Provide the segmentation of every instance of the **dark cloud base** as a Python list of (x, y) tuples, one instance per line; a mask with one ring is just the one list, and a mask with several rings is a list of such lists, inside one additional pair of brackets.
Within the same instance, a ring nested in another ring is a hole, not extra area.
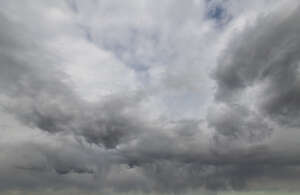
[[(43, 38), (37, 38), (31, 28), (9, 17), (4, 13), (0, 13), (0, 24), (3, 29), (0, 34), (0, 102), (2, 114), (13, 116), (13, 121), (25, 129), (30, 129), (39, 133), (55, 143), (28, 141), (11, 145), (0, 142), (4, 152), (0, 166), (0, 190), (23, 189), (27, 190), (48, 188), (61, 189), (76, 187), (92, 192), (110, 188), (117, 192), (138, 191), (164, 193), (181, 193), (202, 188), (210, 190), (212, 195), (217, 191), (236, 190), (245, 191), (250, 190), (261, 181), (275, 182), (282, 181), (296, 181), (300, 180), (299, 157), (299, 149), (276, 151), (272, 137), (278, 131), (295, 131), (299, 130), (300, 86), (299, 80), (300, 50), (300, 14), (298, 6), (290, 14), (283, 17), (281, 11), (276, 10), (269, 15), (259, 17), (253, 26), (248, 27), (230, 42), (220, 58), (214, 76), (217, 87), (215, 98), (205, 121), (192, 119), (187, 120), (167, 121), (161, 120), (151, 121), (144, 116), (142, 105), (149, 97), (148, 89), (141, 89), (129, 94), (118, 93), (108, 96), (101, 101), (91, 102), (85, 100), (76, 93), (73, 85), (65, 74), (60, 70), (59, 59), (49, 59), (48, 52), (43, 46)], [(263, 88), (254, 94), (254, 99), (247, 100), (247, 91), (259, 87)], [(224, 11), (217, 7), (210, 17), (218, 19)], [(77, 3), (68, 1), (74, 12), (78, 12)], [(204, 133), (208, 128), (214, 133), (209, 137)]]

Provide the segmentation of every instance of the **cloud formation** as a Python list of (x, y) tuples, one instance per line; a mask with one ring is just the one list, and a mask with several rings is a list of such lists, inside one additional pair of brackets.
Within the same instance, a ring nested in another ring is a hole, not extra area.
[(90, 193), (122, 193), (126, 192), (165, 193), (198, 192), (215, 194), (220, 190), (243, 190), (262, 189), (270, 183), (285, 189), (293, 189), (295, 185), (286, 184), (299, 179), (299, 112), (300, 105), (299, 76), (300, 26), (298, 22), (300, 5), (295, 1), (255, 1), (241, 3), (233, 0), (185, 1), (163, 1), (159, 4), (148, 1), (68, 1), (31, 1), (27, 3), (14, 1), (3, 1), (0, 10), (0, 24), (3, 29), (0, 34), (0, 151), (0, 193), (13, 193), (15, 189), (33, 194), (48, 188), (50, 194), (73, 190), (79, 194), (83, 191)]

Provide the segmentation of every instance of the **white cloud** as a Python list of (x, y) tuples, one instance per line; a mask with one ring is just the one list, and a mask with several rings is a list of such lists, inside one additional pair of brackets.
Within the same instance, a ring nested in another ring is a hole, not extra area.
[[(190, 189), (196, 193), (198, 188), (221, 189), (247, 189), (247, 183), (251, 178), (260, 179), (262, 170), (269, 176), (280, 178), (281, 173), (292, 174), (286, 165), (275, 171), (272, 163), (278, 163), (278, 157), (284, 157), (284, 163), (297, 162), (297, 133), (289, 133), (298, 127), (297, 115), (298, 95), (297, 80), (292, 72), (275, 71), (274, 75), (292, 75), (291, 79), (281, 83), (286, 89), (278, 88), (273, 77), (268, 80), (258, 79), (257, 72), (263, 72), (259, 53), (272, 48), (282, 35), (271, 30), (286, 26), (286, 36), (296, 44), (298, 28), (294, 18), (298, 9), (296, 0), (273, 1), (201, 0), (174, 1), (120, 0), (82, 1), (77, 0), (55, 1), (26, 1), (3, 0), (0, 7), (0, 24), (3, 29), (0, 34), (0, 129), (0, 180), (8, 179), (0, 185), (0, 191), (18, 194), (18, 189), (39, 193), (43, 187), (48, 194), (92, 192), (99, 191), (113, 194), (119, 191), (148, 191), (171, 192)], [(285, 59), (289, 51), (298, 51), (296, 47), (276, 47), (272, 52), (284, 51), (267, 62), (271, 65), (281, 59)], [(288, 111), (279, 106), (267, 107), (273, 102), (281, 102), (288, 107)], [(268, 114), (274, 108), (281, 121)], [(283, 97), (278, 93), (290, 88), (290, 93)], [(270, 164), (263, 168), (259, 165), (264, 159)], [(281, 148), (286, 142), (292, 142), (286, 150)], [(281, 115), (281, 108), (292, 117)], [(296, 171), (292, 177), (299, 178)], [(288, 155), (281, 155), (288, 150)], [(288, 133), (280, 133), (288, 129)]]

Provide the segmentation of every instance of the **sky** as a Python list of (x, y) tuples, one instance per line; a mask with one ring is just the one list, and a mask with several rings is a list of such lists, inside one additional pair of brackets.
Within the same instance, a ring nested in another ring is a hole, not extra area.
[(296, 0), (254, 0), (250, 1), (228, 0), (162, 0), (158, 1), (142, 0), (29, 0), (25, 1), (1, 0), (0, 6), (0, 195), (57, 195), (61, 194), (149, 195), (221, 195), (300, 194), (300, 69), (300, 2)]

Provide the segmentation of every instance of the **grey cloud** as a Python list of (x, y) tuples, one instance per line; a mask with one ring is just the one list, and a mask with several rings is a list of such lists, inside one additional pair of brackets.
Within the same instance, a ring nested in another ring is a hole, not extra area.
[(299, 16), (299, 6), (290, 13), (284, 16), (275, 13), (268, 16), (261, 17), (257, 19), (257, 24), (252, 27), (248, 27), (246, 32), (234, 39), (231, 45), (224, 56), (220, 58), (220, 62), (215, 75), (218, 84), (217, 99), (224, 101), (235, 101), (244, 93), (246, 89), (261, 84), (265, 84), (265, 90), (260, 95), (261, 98), (255, 102), (261, 112), (268, 115), (271, 119), (288, 126), (298, 126), (298, 111), (299, 104), (298, 100), (299, 92), (298, 86), (299, 52), (299, 40), (298, 36), (300, 27), (296, 21)]
[[(0, 102), (2, 111), (15, 117), (14, 123), (20, 123), (19, 131), (26, 135), (33, 135), (36, 131), (44, 136), (37, 145), (30, 142), (22, 143), (16, 138), (15, 146), (0, 141), (2, 153), (0, 159), (5, 159), (0, 165), (0, 179), (6, 181), (0, 184), (0, 190), (46, 188), (62, 188), (75, 187), (98, 191), (108, 188), (121, 192), (136, 190), (148, 192), (156, 191), (182, 193), (190, 189), (206, 188), (213, 191), (222, 190), (242, 190), (249, 189), (249, 183), (263, 178), (292, 180), (299, 178), (299, 157), (295, 155), (287, 156), (273, 148), (273, 142), (268, 142), (275, 128), (298, 127), (299, 89), (298, 85), (299, 45), (298, 7), (292, 14), (283, 17), (277, 9), (269, 15), (258, 18), (254, 26), (248, 27), (238, 36), (231, 41), (219, 62), (215, 75), (217, 87), (216, 98), (206, 118), (187, 119), (183, 116), (172, 120), (160, 116), (153, 120), (149, 119), (144, 107), (149, 99), (153, 96), (166, 100), (167, 107), (171, 105), (169, 92), (186, 102), (195, 89), (197, 94), (193, 101), (202, 102), (199, 107), (208, 102), (204, 96), (212, 96), (213, 90), (208, 89), (213, 81), (208, 80), (206, 68), (199, 65), (199, 59), (207, 60), (196, 56), (210, 53), (211, 48), (205, 51), (205, 45), (197, 46), (204, 39), (214, 40), (216, 32), (208, 27), (209, 31), (198, 37), (197, 31), (201, 28), (203, 13), (192, 7), (194, 2), (182, 3), (164, 3), (157, 17), (153, 12), (161, 5), (151, 4), (154, 8), (149, 11), (150, 31), (147, 26), (137, 27), (139, 12), (129, 16), (128, 21), (119, 21), (125, 13), (131, 13), (133, 4), (123, 5), (122, 9), (116, 4), (101, 2), (96, 7), (73, 1), (68, 1), (68, 5), (77, 17), (79, 25), (85, 17), (89, 18), (101, 5), (114, 14), (121, 13), (117, 18), (101, 25), (94, 25), (101, 19), (109, 17), (101, 15), (82, 28), (86, 29), (86, 38), (99, 48), (112, 53), (123, 63), (137, 69), (144, 67), (149, 72), (158, 67), (163, 68), (162, 77), (150, 84), (146, 84), (134, 92), (114, 93), (94, 102), (87, 101), (78, 95), (68, 76), (62, 72), (62, 61), (48, 50), (44, 41), (45, 35), (38, 36), (29, 24), (16, 21), (4, 14), (0, 19), (0, 24), (5, 30), (0, 35)], [(241, 103), (248, 89), (261, 83), (266, 84), (266, 90), (255, 96), (263, 99), (253, 99), (253, 103)], [(185, 109), (175, 101), (170, 111)], [(200, 3), (197, 8), (201, 10), (204, 6)], [(24, 27), (21, 35), (19, 25)], [(167, 29), (157, 30), (166, 25)], [(161, 90), (153, 90), (156, 86)]]
[[(215, 143), (217, 147), (215, 154), (220, 156), (216, 159), (222, 159), (222, 164), (226, 164), (227, 153), (223, 154), (222, 148), (241, 148), (250, 143), (263, 143), (268, 142), (274, 130), (283, 131), (288, 131), (289, 126), (298, 130), (298, 120), (299, 116), (298, 111), (298, 96), (299, 42), (299, 38), (295, 35), (299, 33), (299, 26), (296, 21), (299, 17), (299, 6), (295, 6), (287, 15), (280, 10), (269, 13), (269, 15), (258, 17), (252, 26), (247, 26), (240, 35), (235, 37), (228, 45), (220, 59), (214, 75), (217, 83), (216, 100), (217, 106), (213, 107), (208, 115), (208, 122), (216, 131), (214, 138)], [(231, 185), (241, 189), (247, 187), (246, 183), (253, 178), (258, 178), (264, 176), (278, 178), (280, 174), (288, 171), (299, 164), (299, 159), (288, 157), (280, 152), (268, 152), (275, 146), (269, 145), (265, 145), (267, 150), (259, 151), (261, 150), (253, 151), (252, 155), (241, 157), (238, 153), (227, 158), (234, 162), (235, 156), (240, 156), (238, 163), (234, 163), (227, 173), (226, 168), (221, 170), (226, 172), (225, 177), (233, 179)]]
[[(1, 191), (12, 189), (19, 189), (32, 190), (46, 188), (62, 188), (76, 186), (87, 189), (90, 188), (96, 188), (100, 185), (96, 182), (101, 182), (101, 180), (94, 180), (95, 174), (101, 174), (101, 168), (97, 169), (100, 163), (105, 167), (105, 163), (95, 157), (96, 153), (90, 150), (83, 151), (74, 144), (67, 142), (63, 145), (64, 148), (54, 148), (44, 143), (42, 144), (22, 143), (17, 146), (8, 147), (2, 144), (0, 145), (5, 148), (2, 155), (6, 157), (1, 159), (1, 164), (0, 168), (1, 174), (1, 182), (0, 187)], [(90, 155), (93, 155), (92, 160)]]
[[(94, 104), (89, 104), (80, 99), (71, 89), (69, 84), (63, 81), (67, 77), (58, 69), (50, 68), (57, 65), (45, 56), (45, 51), (35, 48), (31, 48), (29, 43), (22, 43), (15, 38), (19, 36), (14, 28), (16, 24), (9, 24), (13, 27), (7, 27), (7, 33), (5, 40), (7, 45), (18, 45), (16, 50), (4, 45), (1, 50), (1, 93), (6, 95), (8, 102), (2, 102), (1, 106), (9, 112), (14, 114), (22, 121), (26, 124), (53, 133), (64, 131), (79, 134), (87, 138), (87, 140), (93, 143), (102, 144), (107, 147), (115, 147), (121, 138), (132, 132), (137, 132), (139, 128), (139, 117), (124, 115), (122, 111), (130, 108), (137, 104), (140, 98), (127, 98), (122, 99), (113, 97), (108, 101), (102, 105)], [(8, 23), (7, 19), (2, 19), (2, 23)], [(24, 29), (26, 35), (29, 32)], [(41, 67), (41, 64), (47, 67)]]
[(244, 140), (247, 142), (258, 142), (263, 140), (272, 134), (272, 129), (266, 121), (261, 114), (250, 111), (245, 107), (233, 104), (229, 104), (223, 107), (218, 107), (209, 112), (208, 117), (211, 126), (217, 131), (216, 140), (219, 135), (224, 136), (232, 140), (237, 139)]

